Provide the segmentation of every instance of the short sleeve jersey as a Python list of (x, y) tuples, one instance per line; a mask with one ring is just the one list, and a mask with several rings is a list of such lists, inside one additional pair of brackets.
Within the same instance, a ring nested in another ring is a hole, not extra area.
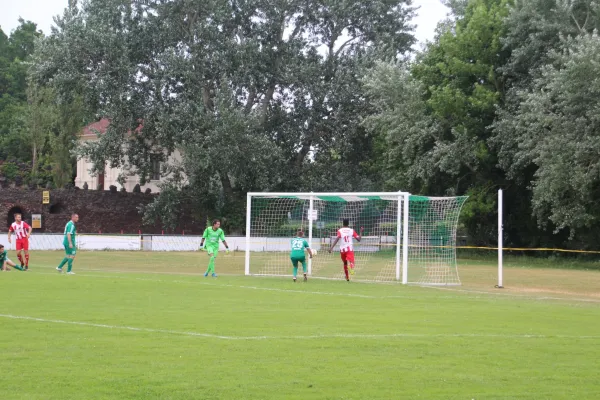
[(205, 246), (208, 247), (214, 248), (219, 246), (219, 241), (225, 241), (224, 231), (219, 227), (216, 231), (211, 227), (207, 227), (204, 232), (203, 237), (206, 241)]
[(17, 239), (23, 239), (27, 237), (27, 233), (30, 227), (26, 222), (22, 221), (19, 225), (17, 222), (13, 222), (10, 227), (9, 231), (14, 233)]
[(305, 257), (304, 250), (310, 247), (308, 243), (305, 239), (300, 237), (296, 237), (291, 240), (291, 248), (290, 257), (300, 259)]
[(68, 245), (69, 243), (67, 234), (71, 233), (71, 237), (73, 245), (75, 245), (76, 241), (76, 227), (73, 221), (69, 221), (66, 225), (65, 227), (64, 234), (64, 239), (63, 243), (64, 245)]
[(340, 252), (344, 252), (353, 251), (353, 238), (358, 238), (358, 234), (351, 228), (347, 227), (342, 227), (344, 228), (339, 229), (337, 233), (337, 237), (340, 238), (339, 243), (340, 248)]
[(0, 253), (0, 263), (4, 263), (7, 259), (8, 258), (7, 255), (7, 251), (5, 250), (1, 252)]

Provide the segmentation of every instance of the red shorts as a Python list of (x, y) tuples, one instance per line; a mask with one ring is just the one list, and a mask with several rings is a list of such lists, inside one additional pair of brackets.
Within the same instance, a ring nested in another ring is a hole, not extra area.
[(354, 264), (354, 252), (352, 251), (347, 251), (345, 252), (340, 252), (341, 258), (343, 262), (349, 262), (353, 264)]
[(16, 251), (25, 250), (29, 251), (29, 243), (28, 238), (22, 238), (16, 240)]

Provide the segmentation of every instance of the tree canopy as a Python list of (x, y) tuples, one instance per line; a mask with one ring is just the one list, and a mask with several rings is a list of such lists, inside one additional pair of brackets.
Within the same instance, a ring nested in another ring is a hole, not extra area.
[[(140, 177), (142, 185), (151, 178), (153, 162), (171, 160), (165, 169), (169, 176), (155, 202), (144, 210), (146, 221), (172, 227), (183, 209), (204, 209), (223, 216), (230, 227), (243, 227), (245, 193), (249, 191), (322, 191), (401, 190), (430, 195), (469, 195), (460, 223), (474, 244), (493, 244), (496, 233), (496, 190), (505, 189), (507, 245), (594, 246), (600, 227), (596, 203), (600, 196), (597, 117), (600, 15), (597, 3), (590, 0), (446, 0), (451, 15), (439, 24), (435, 38), (421, 52), (412, 51), (414, 8), (409, 0), (323, 0), (312, 2), (301, 0), (162, 1), (86, 0), (69, 4), (46, 37), (27, 21), (8, 36), (0, 31), (0, 161), (12, 157), (30, 164), (35, 182), (42, 182), (48, 170), (55, 185), (71, 182), (74, 156), (90, 159), (97, 174), (108, 166), (119, 166)], [(76, 133), (87, 123), (109, 118), (110, 128), (96, 141), (75, 147)], [(176, 152), (182, 156), (177, 163), (168, 158)]]

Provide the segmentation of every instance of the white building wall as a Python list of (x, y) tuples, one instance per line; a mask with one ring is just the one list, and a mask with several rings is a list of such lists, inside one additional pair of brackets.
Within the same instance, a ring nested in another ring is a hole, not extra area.
[[(81, 188), (83, 187), (84, 183), (87, 183), (89, 190), (96, 190), (99, 182), (98, 176), (92, 176), (89, 171), (91, 170), (92, 164), (89, 160), (82, 158), (77, 161), (77, 175), (75, 181), (75, 185)], [(119, 175), (123, 172), (123, 168), (111, 168), (107, 166), (105, 169), (104, 180), (104, 190), (108, 190), (111, 185), (115, 186), (120, 190), (122, 186), (117, 181)], [(162, 175), (159, 181), (147, 181), (145, 185), (141, 186), (142, 193), (149, 187), (153, 193), (161, 192), (158, 184), (164, 180), (168, 175), (164, 177)], [(127, 192), (132, 192), (135, 185), (139, 183), (139, 176), (134, 175), (132, 176), (127, 176), (124, 186)], [(177, 149), (167, 160), (167, 163), (171, 165), (180, 162), (182, 158), (181, 154)]]

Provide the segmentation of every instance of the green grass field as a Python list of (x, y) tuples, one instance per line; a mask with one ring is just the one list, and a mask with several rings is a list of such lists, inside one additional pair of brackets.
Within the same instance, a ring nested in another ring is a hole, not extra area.
[(516, 258), (507, 260), (504, 290), (494, 289), (496, 274), (493, 261), (464, 258), (459, 263), (462, 287), (434, 288), (312, 279), (307, 283), (294, 283), (288, 278), (243, 277), (243, 254), (220, 256), (217, 265), (218, 279), (203, 278), (207, 257), (197, 253), (83, 252), (77, 256), (73, 276), (60, 275), (53, 269), (63, 256), (58, 252), (36, 252), (32, 254), (32, 271), (0, 273), (0, 290), (3, 299), (0, 314), (0, 399), (459, 399), (600, 399), (598, 368), (600, 356), (600, 271), (547, 268), (543, 261), (529, 267)]

